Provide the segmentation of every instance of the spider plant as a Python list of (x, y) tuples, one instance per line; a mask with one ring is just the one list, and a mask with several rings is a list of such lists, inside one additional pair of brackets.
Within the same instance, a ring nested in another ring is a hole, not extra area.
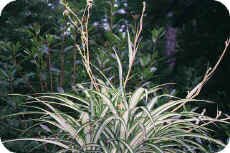
[[(36, 141), (55, 145), (59, 147), (58, 153), (66, 152), (79, 153), (138, 153), (184, 153), (211, 152), (209, 148), (204, 145), (206, 143), (218, 145), (224, 147), (224, 143), (211, 137), (209, 134), (210, 130), (207, 125), (214, 123), (220, 123), (229, 124), (229, 117), (220, 118), (223, 116), (220, 112), (213, 118), (192, 110), (184, 110), (183, 107), (190, 103), (199, 102), (208, 102), (194, 99), (199, 93), (204, 83), (206, 83), (212, 74), (207, 73), (208, 77), (205, 77), (203, 83), (196, 87), (190, 92), (186, 98), (178, 98), (168, 94), (159, 94), (164, 85), (157, 86), (149, 89), (140, 87), (130, 91), (126, 87), (131, 75), (131, 71), (139, 45), (139, 39), (142, 29), (142, 25), (145, 8), (145, 2), (140, 19), (140, 23), (133, 40), (127, 31), (129, 58), (129, 68), (126, 75), (124, 75), (121, 61), (114, 48), (114, 54), (118, 65), (119, 85), (114, 85), (99, 69), (98, 71), (101, 75), (103, 79), (98, 79), (92, 74), (92, 70), (90, 66), (88, 41), (87, 28), (87, 24), (82, 26), (82, 21), (78, 18), (73, 24), (78, 27), (76, 23), (80, 23), (80, 28), (83, 28), (82, 38), (83, 48), (77, 45), (83, 59), (84, 64), (91, 80), (92, 85), (82, 84), (77, 84), (74, 88), (76, 94), (58, 93), (54, 93), (38, 94), (34, 96), (25, 96), (27, 101), (24, 107), (28, 107), (31, 111), (11, 115), (7, 116), (24, 115), (34, 116), (33, 120), (37, 123), (32, 127), (39, 126), (50, 134), (40, 138), (24, 138), (4, 141), (5, 144), (14, 141)], [(86, 13), (88, 16), (92, 0), (87, 3)], [(68, 6), (68, 12), (76, 16)], [(86, 19), (88, 23), (89, 16)]]
[(81, 152), (104, 153), (176, 153), (180, 152), (183, 153), (212, 152), (203, 144), (215, 144), (224, 147), (224, 143), (211, 137), (209, 134), (212, 130), (207, 127), (211, 123), (220, 123), (229, 124), (229, 117), (221, 118), (222, 114), (218, 111), (215, 119), (195, 111), (185, 111), (182, 106), (196, 102), (209, 102), (207, 101), (197, 100), (187, 96), (186, 98), (178, 98), (168, 94), (158, 94), (164, 85), (157, 86), (150, 89), (140, 87), (133, 91), (126, 91), (124, 81), (121, 61), (115, 51), (118, 68), (120, 86), (116, 87), (110, 81), (102, 72), (100, 72), (104, 81), (98, 79), (97, 82), (98, 89), (92, 88), (85, 84), (77, 84), (75, 88), (75, 94), (57, 93), (53, 93), (39, 94), (35, 96), (25, 96), (27, 100), (24, 107), (29, 107), (31, 111), (27, 112), (10, 115), (10, 116), (21, 115), (34, 115), (38, 117), (33, 120), (38, 122), (33, 126), (39, 126), (44, 130), (52, 134), (43, 138), (25, 138), (5, 141), (4, 143), (8, 143), (14, 141), (29, 141), (33, 140), (56, 145), (60, 147), (59, 153), (64, 152), (83, 153)]
[[(228, 124), (227, 118), (220, 119), (220, 113), (217, 114), (216, 118), (212, 118), (194, 111), (186, 111), (177, 108), (191, 102), (202, 102), (204, 101), (193, 99), (182, 99), (166, 94), (157, 94), (162, 87), (158, 86), (151, 89), (138, 88), (132, 92), (126, 92), (119, 87), (114, 87), (110, 82), (98, 80), (98, 84), (99, 90), (86, 87), (79, 83), (76, 88), (76, 94), (55, 93), (45, 94), (40, 94), (34, 97), (27, 95), (27, 102), (25, 106), (31, 108), (30, 112), (21, 113), (13, 115), (23, 114), (24, 115), (36, 115), (35, 121), (37, 121), (37, 125), (42, 127), (44, 131), (49, 131), (52, 135), (42, 138), (27, 138), (4, 141), (7, 142), (23, 140), (31, 140), (54, 144), (60, 147), (59, 152), (71, 152), (75, 153), (90, 152), (94, 153), (98, 152), (105, 153), (166, 153), (174, 153), (179, 152), (184, 153), (211, 152), (208, 148), (203, 145), (206, 143), (214, 143), (223, 147), (225, 146), (222, 142), (212, 138), (207, 134), (212, 130), (206, 127), (209, 124), (219, 122)], [(122, 72), (121, 67), (118, 71)]]

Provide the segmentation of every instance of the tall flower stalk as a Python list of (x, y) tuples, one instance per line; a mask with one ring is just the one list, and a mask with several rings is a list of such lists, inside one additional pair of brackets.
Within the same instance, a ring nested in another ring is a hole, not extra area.
[(90, 63), (90, 54), (89, 41), (88, 26), (90, 15), (90, 13), (92, 6), (93, 1), (91, 0), (86, 0), (87, 4), (84, 10), (84, 12), (81, 18), (79, 18), (77, 14), (69, 7), (67, 2), (63, 2), (64, 7), (65, 5), (65, 10), (64, 14), (67, 15), (67, 16), (69, 20), (80, 34), (81, 42), (80, 42), (81, 44), (76, 43), (75, 45), (81, 55), (83, 64), (94, 88), (98, 90), (98, 87), (96, 79), (92, 71)]

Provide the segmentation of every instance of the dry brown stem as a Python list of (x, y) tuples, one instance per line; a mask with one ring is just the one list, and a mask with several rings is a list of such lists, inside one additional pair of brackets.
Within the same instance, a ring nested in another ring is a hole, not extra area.
[(124, 88), (125, 88), (128, 81), (130, 77), (131, 71), (135, 60), (136, 54), (138, 50), (140, 37), (141, 33), (143, 29), (143, 19), (146, 8), (146, 4), (147, 3), (143, 2), (143, 7), (142, 12), (139, 23), (139, 26), (136, 32), (134, 39), (134, 40), (132, 43), (129, 39), (129, 43), (131, 43), (131, 47), (130, 47), (132, 51), (128, 54), (131, 54), (129, 58), (130, 58), (129, 61), (129, 67), (124, 83)]
[(223, 58), (227, 51), (230, 43), (230, 39), (227, 39), (225, 42), (225, 47), (222, 53), (217, 62), (213, 68), (210, 67), (206, 72), (204, 76), (202, 81), (200, 82), (189, 92), (188, 93), (186, 97), (188, 99), (192, 99), (198, 96), (204, 85), (208, 82), (215, 72), (223, 59)]
[(90, 79), (92, 84), (96, 90), (99, 90), (97, 82), (94, 75), (93, 74), (90, 64), (89, 44), (88, 25), (89, 20), (90, 16), (90, 11), (92, 7), (92, 0), (87, 0), (87, 5), (81, 18), (81, 20), (78, 16), (68, 5), (69, 4), (64, 3), (65, 8), (68, 13), (66, 13), (69, 19), (69, 20), (76, 29), (80, 34), (81, 38), (81, 44), (77, 44), (75, 45), (79, 52), (82, 58), (82, 61), (88, 75)]
[[(188, 93), (186, 97), (186, 99), (193, 99), (197, 97), (200, 93), (205, 84), (209, 81), (217, 69), (224, 57), (224, 56), (226, 53), (230, 44), (230, 39), (227, 39), (225, 42), (225, 47), (222, 53), (217, 62), (213, 68), (210, 67), (206, 72), (201, 82), (200, 82), (189, 92)], [(181, 108), (182, 107), (183, 107), (186, 102), (182, 104), (175, 108), (172, 112), (174, 112)]]

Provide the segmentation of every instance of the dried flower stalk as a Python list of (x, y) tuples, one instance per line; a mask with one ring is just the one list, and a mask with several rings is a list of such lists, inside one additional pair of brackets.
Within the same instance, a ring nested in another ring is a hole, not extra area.
[[(197, 97), (200, 93), (205, 84), (209, 81), (217, 69), (224, 57), (224, 56), (226, 53), (229, 47), (230, 43), (230, 39), (227, 39), (225, 42), (225, 47), (222, 53), (217, 62), (213, 68), (210, 67), (206, 72), (201, 82), (200, 82), (189, 92), (188, 93), (186, 97), (186, 99), (193, 99)], [(178, 107), (173, 110), (173, 112), (177, 111), (179, 109), (184, 106), (185, 103), (178, 106)]]
[(82, 61), (88, 75), (90, 79), (92, 84), (96, 90), (99, 90), (97, 82), (95, 77), (93, 74), (90, 64), (89, 44), (88, 25), (89, 20), (90, 16), (90, 11), (92, 7), (93, 0), (87, 0), (87, 5), (81, 18), (81, 20), (78, 16), (68, 5), (67, 3), (63, 3), (66, 9), (65, 12), (69, 20), (75, 27), (80, 34), (81, 38), (81, 44), (76, 44), (75, 46), (78, 50), (82, 58)]
[(139, 23), (139, 26), (137, 30), (135, 35), (134, 40), (132, 43), (129, 36), (128, 35), (129, 51), (129, 66), (128, 70), (124, 83), (124, 88), (125, 88), (129, 79), (133, 65), (135, 60), (136, 54), (138, 50), (140, 37), (141, 33), (143, 29), (143, 19), (146, 8), (146, 4), (147, 3), (143, 2), (143, 7), (142, 12)]

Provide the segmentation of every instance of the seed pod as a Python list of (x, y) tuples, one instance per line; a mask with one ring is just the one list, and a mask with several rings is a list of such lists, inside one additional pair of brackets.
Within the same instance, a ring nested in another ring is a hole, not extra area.
[(87, 6), (92, 7), (93, 0), (87, 0)]
[(63, 12), (63, 16), (68, 16), (69, 14), (69, 12), (66, 8)]

